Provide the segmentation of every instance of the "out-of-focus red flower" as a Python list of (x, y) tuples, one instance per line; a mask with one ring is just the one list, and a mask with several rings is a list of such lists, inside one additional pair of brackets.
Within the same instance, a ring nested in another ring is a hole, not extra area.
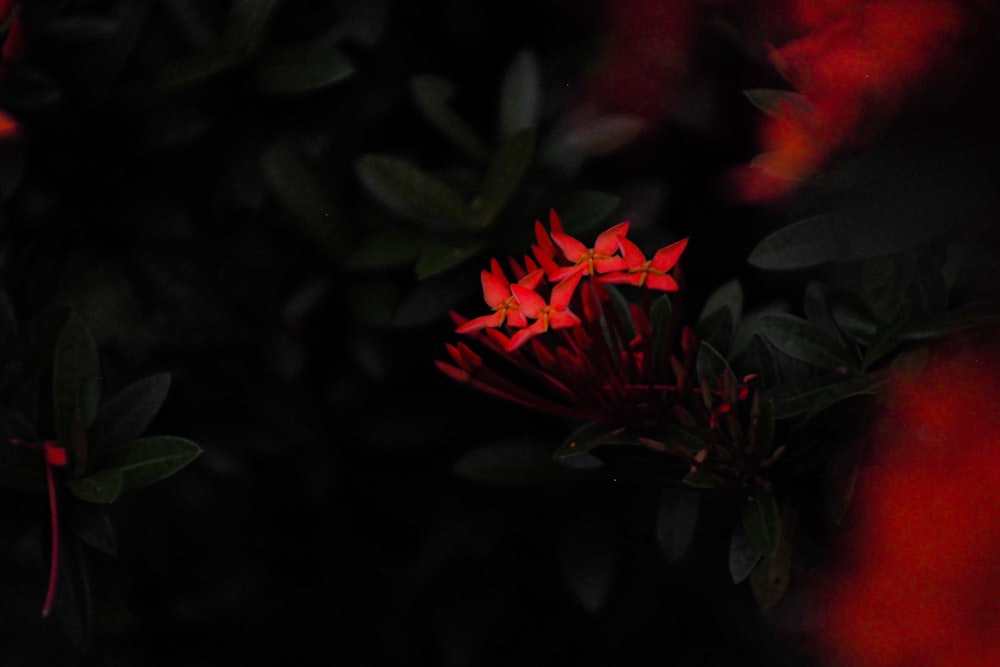
[[(4, 76), (11, 63), (19, 59), (23, 51), (23, 29), (21, 21), (18, 15), (19, 3), (14, 0), (0, 0), (0, 55), (0, 80)], [(17, 120), (0, 109), (0, 140), (16, 136), (18, 128)]]
[(859, 482), (859, 496), (854, 506), (855, 530), (848, 546), (846, 566), (829, 586), (831, 601), (820, 638), (832, 658), (845, 667), (986, 667), (1000, 665), (1000, 410), (1000, 354), (980, 348), (938, 355), (922, 374), (897, 374), (890, 393), (891, 407), (874, 445), (876, 463)]
[(750, 200), (766, 200), (786, 195), (825, 164), (837, 152), (865, 143), (889, 122), (926, 82), (942, 75), (953, 61), (967, 21), (963, 3), (953, 0), (788, 0), (792, 15), (805, 32), (772, 50), (772, 61), (809, 103), (809, 111), (787, 105), (775, 109), (773, 114), (763, 119), (759, 138), (763, 154), (749, 166), (736, 172), (736, 184), (741, 197)]

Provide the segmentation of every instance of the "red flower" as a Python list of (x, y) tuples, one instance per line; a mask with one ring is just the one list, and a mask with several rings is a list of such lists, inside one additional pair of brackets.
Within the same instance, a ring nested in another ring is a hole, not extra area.
[(519, 284), (512, 285), (511, 289), (520, 306), (520, 311), (524, 316), (536, 320), (531, 325), (515, 333), (507, 345), (507, 351), (516, 350), (531, 338), (552, 329), (560, 329), (580, 325), (580, 318), (568, 310), (570, 302), (583, 274), (583, 270), (577, 269), (574, 273), (553, 287), (549, 304), (536, 292)]
[[(497, 259), (492, 259), (491, 264), (491, 271), (482, 271), (481, 278), (485, 302), (494, 310), (493, 314), (479, 317), (467, 322), (456, 329), (458, 333), (469, 333), (486, 327), (495, 328), (501, 326), (506, 321), (512, 327), (523, 327), (528, 324), (517, 299), (512, 292), (512, 286), (504, 274)], [(542, 279), (544, 273), (539, 269), (525, 275), (516, 283), (519, 288), (530, 290), (534, 289)]]
[(584, 267), (583, 275), (590, 276), (623, 270), (627, 267), (626, 260), (617, 254), (619, 248), (618, 237), (624, 237), (630, 226), (630, 222), (622, 222), (603, 232), (598, 236), (593, 248), (588, 248), (580, 241), (566, 234), (557, 232), (552, 232), (552, 240), (562, 250), (563, 254), (574, 265), (561, 268), (549, 275), (550, 280), (561, 280), (569, 276), (579, 267)]
[(679, 287), (675, 279), (667, 273), (675, 266), (689, 239), (683, 239), (661, 249), (649, 261), (636, 245), (623, 236), (617, 237), (627, 266), (624, 270), (603, 276), (602, 280), (607, 283), (626, 284), (664, 291), (677, 291)]

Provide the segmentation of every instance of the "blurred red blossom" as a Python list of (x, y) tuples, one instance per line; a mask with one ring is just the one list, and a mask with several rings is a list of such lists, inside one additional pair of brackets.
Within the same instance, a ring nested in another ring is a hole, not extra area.
[(830, 599), (821, 639), (831, 657), (847, 667), (944, 667), (985, 667), (1000, 663), (1000, 504), (1000, 354), (975, 347), (936, 355), (925, 372), (897, 373), (890, 391), (890, 406), (874, 447), (875, 464), (860, 479), (855, 511), (856, 529), (846, 551), (846, 564), (829, 586)]
[[(11, 63), (19, 59), (23, 51), (23, 30), (21, 20), (19, 16), (19, 3), (15, 0), (0, 0), (0, 54), (0, 80), (5, 75)], [(16, 120), (4, 111), (0, 110), (0, 140), (15, 136), (18, 129), (18, 124)]]

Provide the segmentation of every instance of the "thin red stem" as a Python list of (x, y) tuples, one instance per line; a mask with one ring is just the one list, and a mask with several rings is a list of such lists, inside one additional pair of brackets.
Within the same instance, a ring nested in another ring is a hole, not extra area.
[(45, 465), (50, 513), (51, 527), (51, 554), (48, 587), (42, 611), (42, 617), (46, 618), (50, 615), (55, 599), (59, 568), (59, 527), (57, 493), (52, 466), (46, 461)]

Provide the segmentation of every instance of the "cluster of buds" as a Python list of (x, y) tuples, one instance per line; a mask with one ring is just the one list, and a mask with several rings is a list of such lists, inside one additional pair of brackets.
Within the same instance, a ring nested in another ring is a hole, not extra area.
[[(622, 222), (599, 234), (592, 248), (566, 233), (557, 215), (551, 212), (549, 230), (536, 221), (534, 246), (521, 260), (509, 258), (510, 279), (496, 258), (482, 274), (483, 296), (492, 312), (472, 319), (452, 313), (458, 332), (472, 340), (446, 345), (451, 361), (436, 361), (438, 368), (452, 379), (513, 403), (577, 421), (599, 422), (630, 432), (638, 443), (688, 463), (712, 485), (748, 484), (770, 455), (769, 419), (751, 374), (738, 383), (721, 356), (713, 368), (723, 369), (714, 378), (694, 378), (699, 355), (715, 352), (699, 344), (692, 329), (678, 325), (676, 294), (680, 289), (678, 263), (687, 243), (686, 238), (666, 246), (649, 258), (628, 238), (629, 222)], [(506, 363), (509, 373), (496, 372), (483, 356)], [(626, 289), (638, 293), (637, 304), (625, 299)]]

